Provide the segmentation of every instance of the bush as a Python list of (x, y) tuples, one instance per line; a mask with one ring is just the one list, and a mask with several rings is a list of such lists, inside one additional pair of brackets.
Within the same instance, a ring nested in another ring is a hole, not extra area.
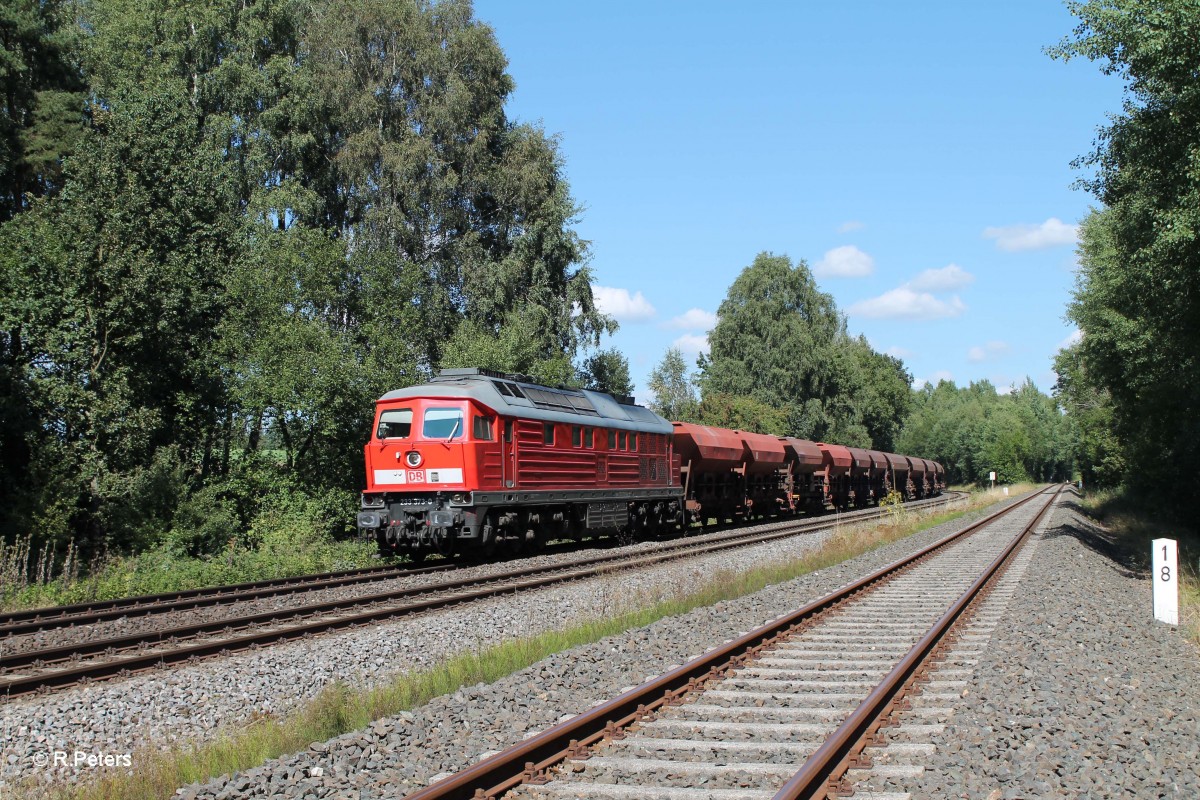
[[(10, 557), (13, 580), (6, 580), (0, 594), (0, 604), (7, 608), (57, 605), (230, 584), (368, 566), (376, 562), (374, 542), (336, 539), (334, 532), (344, 529), (354, 510), (353, 494), (334, 490), (311, 496), (295, 491), (280, 491), (269, 495), (247, 528), (241, 528), (234, 510), (235, 503), (216, 489), (205, 489), (181, 503), (174, 525), (154, 546), (136, 555), (97, 559), (82, 579), (61, 572), (57, 575), (26, 547), (19, 559), (14, 548)], [(21, 558), (31, 562), (31, 568), (19, 569)]]

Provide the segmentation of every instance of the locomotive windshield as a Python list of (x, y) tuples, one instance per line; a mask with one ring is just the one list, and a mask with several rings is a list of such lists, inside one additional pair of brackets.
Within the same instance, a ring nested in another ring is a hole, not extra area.
[(413, 412), (410, 408), (384, 410), (381, 414), (376, 436), (378, 439), (395, 438), (409, 438), (411, 434)]
[(455, 408), (441, 408), (435, 407), (425, 410), (422, 432), (422, 436), (427, 439), (436, 439), (451, 440), (463, 434), (463, 413), (461, 409)]

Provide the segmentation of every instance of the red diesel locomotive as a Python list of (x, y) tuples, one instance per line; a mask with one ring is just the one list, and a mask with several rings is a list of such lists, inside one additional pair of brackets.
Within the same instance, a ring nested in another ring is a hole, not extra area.
[(474, 547), (489, 548), (500, 540), (535, 541), (586, 530), (602, 532), (680, 522), (683, 493), (673, 464), (672, 425), (647, 409), (595, 391), (550, 388), (480, 369), (444, 370), (428, 383), (388, 393), (377, 401), (375, 436), (365, 446), (367, 482), (358, 519), (359, 529), (376, 537), (384, 554), (406, 547), (416, 552), (431, 550), (443, 553)]
[(651, 533), (663, 527), (680, 527), (714, 518), (732, 520), (866, 505), (877, 502), (893, 488), (910, 498), (934, 495), (944, 488), (944, 470), (936, 463), (898, 455), (666, 420), (629, 400), (594, 391), (554, 388), (482, 369), (443, 370), (428, 383), (388, 393), (377, 401), (374, 435), (364, 448), (367, 480), (357, 524), (364, 535), (375, 537), (383, 554), (488, 550), (503, 541), (521, 543), (607, 532)]

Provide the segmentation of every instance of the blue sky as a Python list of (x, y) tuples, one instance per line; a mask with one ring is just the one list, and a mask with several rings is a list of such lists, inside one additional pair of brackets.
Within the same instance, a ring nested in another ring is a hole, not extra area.
[(851, 334), (864, 334), (877, 349), (899, 355), (915, 379), (991, 380), (1003, 389), (1030, 376), (1043, 391), (1052, 387), (1051, 357), (1074, 330), (1062, 317), (1074, 282), (1075, 225), (1096, 201), (1072, 185), (1082, 174), (1070, 162), (1089, 151), (1107, 114), (1120, 110), (1122, 84), (1087, 61), (1055, 62), (1042, 52), (1076, 27), (1065, 6), (1052, 0), (999, 3), (929, 2), (602, 2), (476, 0), (476, 16), (494, 27), (518, 87), (507, 108), (511, 118), (540, 123), (559, 138), (573, 195), (584, 208), (576, 230), (591, 243), (596, 296), (622, 327), (609, 341), (628, 356), (640, 401), (648, 399), (647, 376), (673, 343), (692, 361), (732, 280), (762, 250), (804, 259), (847, 317)]

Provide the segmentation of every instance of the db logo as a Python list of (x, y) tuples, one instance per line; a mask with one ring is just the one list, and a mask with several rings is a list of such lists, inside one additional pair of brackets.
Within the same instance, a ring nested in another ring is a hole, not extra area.
[(421, 470), (407, 470), (407, 481), (410, 483), (425, 483), (425, 473)]

